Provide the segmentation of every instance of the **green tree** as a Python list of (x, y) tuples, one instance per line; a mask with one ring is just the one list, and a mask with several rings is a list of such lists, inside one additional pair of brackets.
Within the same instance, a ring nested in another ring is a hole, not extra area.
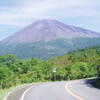
[(0, 84), (3, 89), (6, 88), (8, 88), (12, 86), (17, 84), (18, 80), (18, 79), (15, 75), (10, 69), (5, 66), (4, 67), (0, 67)]
[(97, 78), (100, 78), (100, 64), (97, 68)]

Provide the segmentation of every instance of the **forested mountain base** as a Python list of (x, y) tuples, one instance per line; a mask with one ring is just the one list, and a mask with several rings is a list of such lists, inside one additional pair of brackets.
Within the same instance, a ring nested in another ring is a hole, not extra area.
[[(0, 88), (8, 88), (19, 83), (27, 83), (38, 82), (53, 81), (54, 76), (53, 78), (54, 73), (53, 72), (53, 68), (57, 68), (56, 76), (56, 80), (58, 81), (65, 80), (70, 80), (77, 79), (86, 78), (94, 76), (98, 75), (97, 74), (96, 66), (99, 65), (100, 65), (100, 46), (95, 46), (97, 47), (89, 48), (88, 48), (72, 52), (62, 56), (51, 59), (47, 61), (41, 61), (37, 59), (32, 58), (32, 59), (26, 61), (18, 59), (15, 55), (13, 55), (9, 54), (0, 56)], [(98, 74), (100, 74), (99, 72)]]
[(88, 47), (97, 46), (95, 45), (100, 45), (100, 37), (96, 38), (81, 38), (65, 39), (61, 38), (59, 39), (55, 39), (47, 41), (31, 42), (15, 43), (9, 44), (9, 43), (7, 44), (3, 43), (5, 44), (0, 43), (0, 55), (7, 54), (12, 54), (16, 55), (19, 59), (29, 60), (27, 59), (35, 58), (39, 59), (43, 61), (56, 57), (63, 55), (71, 51), (72, 51)]

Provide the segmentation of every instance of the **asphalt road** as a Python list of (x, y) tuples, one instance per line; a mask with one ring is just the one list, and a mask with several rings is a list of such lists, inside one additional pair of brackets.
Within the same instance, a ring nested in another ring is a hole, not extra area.
[(100, 89), (95, 88), (88, 84), (88, 82), (91, 80), (75, 80), (77, 81), (72, 81), (60, 82), (56, 82), (44, 83), (40, 83), (42, 84), (32, 86), (22, 90), (23, 91), (21, 91), (17, 93), (15, 93), (17, 94), (13, 96), (12, 100), (100, 100)]

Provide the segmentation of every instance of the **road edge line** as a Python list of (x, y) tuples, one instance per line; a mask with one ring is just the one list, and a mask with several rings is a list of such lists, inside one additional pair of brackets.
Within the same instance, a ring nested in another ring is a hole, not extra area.
[(33, 86), (29, 87), (29, 88), (25, 90), (20, 99), (20, 100), (24, 100), (24, 98), (26, 94), (30, 89), (34, 87), (35, 86)]

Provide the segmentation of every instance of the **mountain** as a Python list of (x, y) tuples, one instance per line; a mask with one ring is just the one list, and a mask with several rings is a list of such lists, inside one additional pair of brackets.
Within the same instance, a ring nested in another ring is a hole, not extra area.
[(8, 54), (8, 53), (17, 55), (20, 59), (24, 59), (37, 58), (43, 60), (47, 60), (53, 57), (59, 56), (67, 53), (67, 52), (83, 48), (88, 47), (99, 45), (100, 45), (100, 33), (89, 30), (83, 28), (71, 26), (65, 24), (55, 20), (39, 20), (41, 21), (36, 21), (36, 22), (21, 30), (17, 32), (5, 39), (0, 42), (0, 55), (4, 54)]
[(36, 21), (36, 22), (32, 24), (18, 32), (17, 32), (9, 37), (3, 40), (2, 42), (5, 43), (15, 43), (30, 42), (37, 42), (42, 40), (46, 40), (47, 41), (53, 39), (63, 38), (66, 39), (70, 39), (78, 37), (90, 37), (88, 38), (100, 37), (100, 34), (96, 32), (91, 31), (83, 28), (71, 26), (67, 25), (55, 20), (39, 20), (41, 21)]

